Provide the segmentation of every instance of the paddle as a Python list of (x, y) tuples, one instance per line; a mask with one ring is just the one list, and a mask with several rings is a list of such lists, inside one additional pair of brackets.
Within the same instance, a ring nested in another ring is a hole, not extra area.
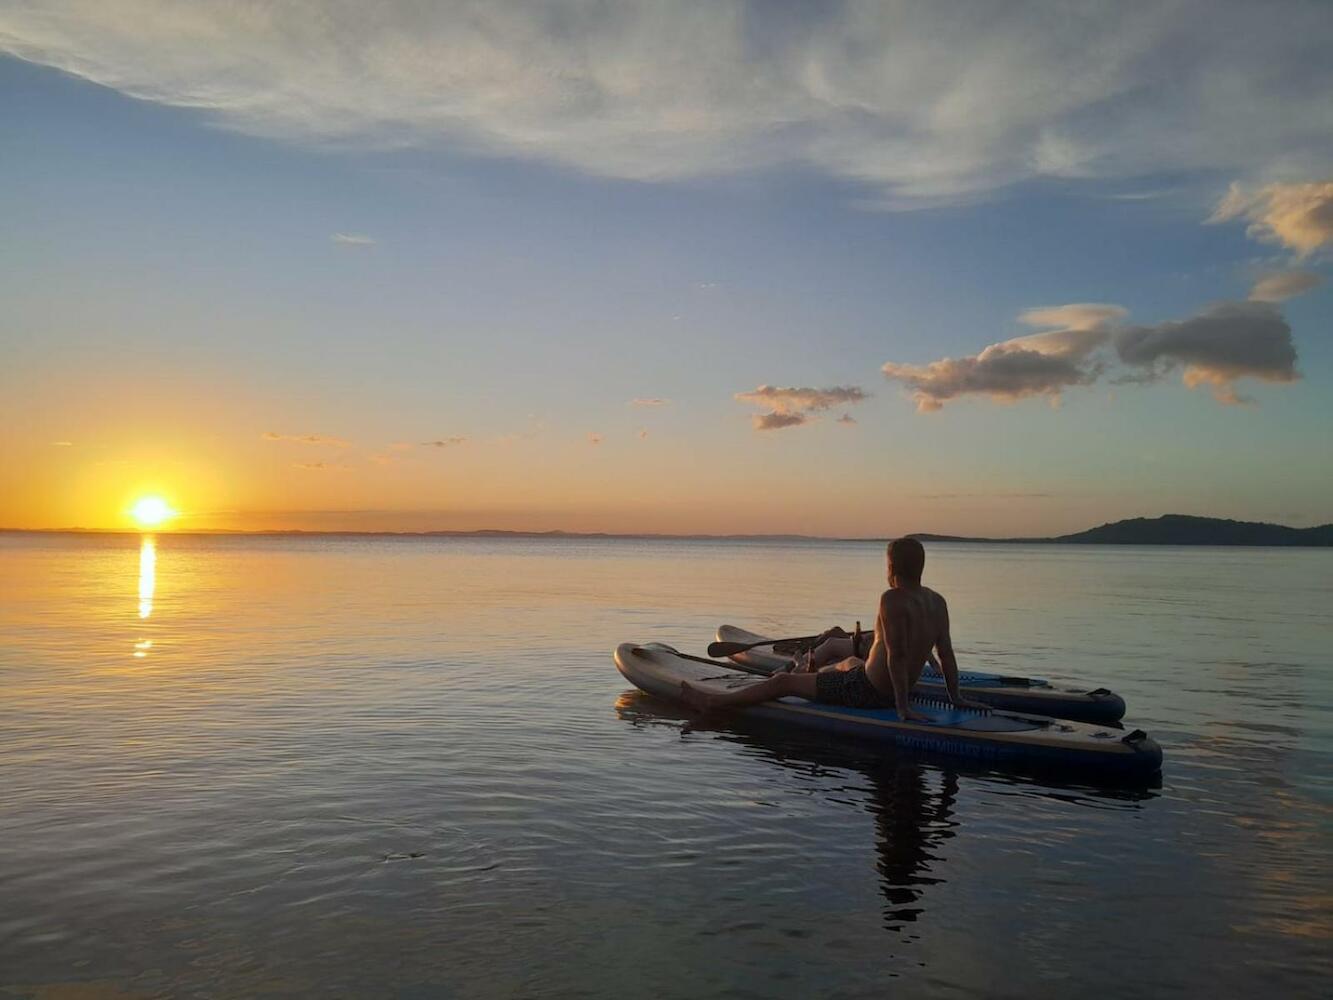
[(762, 646), (785, 644), (798, 646), (810, 643), (824, 637), (822, 633), (816, 635), (778, 639), (765, 639), (755, 642), (748, 643), (717, 641), (709, 644), (706, 651), (710, 657), (720, 657), (729, 656)]

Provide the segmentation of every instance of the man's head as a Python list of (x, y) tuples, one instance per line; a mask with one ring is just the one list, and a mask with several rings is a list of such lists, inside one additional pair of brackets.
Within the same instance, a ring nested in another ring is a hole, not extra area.
[(901, 537), (890, 542), (887, 550), (888, 576), (891, 584), (906, 585), (920, 585), (925, 559), (924, 547), (917, 539), (909, 537)]

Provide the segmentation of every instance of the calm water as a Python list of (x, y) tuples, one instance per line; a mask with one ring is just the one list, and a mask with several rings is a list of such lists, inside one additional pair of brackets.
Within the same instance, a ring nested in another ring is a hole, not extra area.
[(787, 634), (872, 616), (883, 565), (878, 545), (595, 541), (102, 538), (0, 536), (0, 986), (20, 996), (887, 996), (1066, 996), (1106, 989), (1118, 995), (1327, 996), (1333, 951), (1333, 629), (1333, 551), (931, 546), (926, 580), (948, 595), (963, 664), (1117, 689), (1167, 753), (1158, 787), (1102, 789), (922, 756), (831, 746), (718, 723), (702, 726), (627, 689), (609, 659), (619, 640), (661, 640), (699, 653), (722, 620)]

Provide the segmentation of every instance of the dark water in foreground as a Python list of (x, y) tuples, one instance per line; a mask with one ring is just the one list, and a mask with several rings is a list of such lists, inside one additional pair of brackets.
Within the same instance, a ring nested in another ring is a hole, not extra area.
[(1333, 635), (1333, 551), (931, 546), (926, 581), (948, 594), (963, 664), (1118, 690), (1167, 755), (1159, 787), (1105, 789), (921, 756), (824, 745), (718, 723), (703, 727), (626, 689), (608, 655), (618, 640), (659, 640), (700, 652), (721, 620), (787, 634), (871, 614), (883, 571), (876, 545), (620, 541), (184, 539), (0, 536), (0, 991), (20, 996), (838, 996), (1325, 995), (1333, 972)]

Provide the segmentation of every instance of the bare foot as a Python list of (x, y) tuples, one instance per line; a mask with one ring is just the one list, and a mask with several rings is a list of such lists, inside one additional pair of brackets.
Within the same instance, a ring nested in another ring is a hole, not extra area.
[(904, 711), (899, 711), (899, 716), (902, 721), (915, 722), (922, 722), (929, 723), (934, 721), (930, 717), (925, 715), (918, 711), (909, 707)]
[(682, 681), (680, 688), (680, 699), (688, 706), (702, 712), (707, 712), (713, 708), (713, 696), (708, 692), (693, 686), (688, 682)]

